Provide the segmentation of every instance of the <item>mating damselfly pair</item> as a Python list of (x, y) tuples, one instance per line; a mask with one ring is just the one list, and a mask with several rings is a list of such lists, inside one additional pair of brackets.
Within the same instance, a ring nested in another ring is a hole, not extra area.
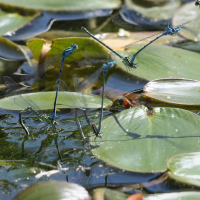
[[(45, 122), (51, 126), (55, 129), (58, 124), (55, 119), (56, 117), (56, 111), (57, 99), (58, 95), (62, 95), (63, 101), (67, 100), (72, 102), (71, 104), (74, 109), (75, 114), (75, 118), (78, 129), (81, 135), (82, 139), (85, 139), (84, 133), (83, 133), (81, 125), (78, 119), (78, 109), (84, 110), (84, 115), (86, 120), (92, 131), (96, 136), (100, 136), (101, 121), (103, 113), (103, 97), (102, 102), (100, 118), (98, 129), (95, 124), (91, 123), (87, 115), (86, 110), (87, 105), (82, 91), (85, 87), (89, 87), (89, 85), (94, 83), (98, 78), (103, 71), (104, 82), (105, 84), (105, 73), (114, 66), (115, 62), (113, 61), (105, 63), (102, 67), (93, 74), (84, 80), (80, 83), (77, 75), (73, 74), (73, 79), (76, 95), (68, 95), (67, 93), (71, 92), (69, 88), (65, 82), (61, 79), (61, 75), (64, 61), (66, 57), (74, 53), (78, 46), (72, 43), (71, 47), (63, 51), (63, 53), (51, 59), (48, 63), (51, 63), (57, 59), (62, 55), (62, 60), (59, 74), (59, 78), (56, 85), (53, 87), (56, 92), (54, 103), (54, 107), (52, 116), (45, 115), (41, 114), (40, 109), (35, 102), (30, 99), (28, 95), (20, 95), (20, 91), (21, 87), (13, 80), (10, 77), (4, 76), (4, 81), (7, 89), (6, 92), (6, 96), (11, 95), (15, 95), (15, 102), (26, 107), (24, 110), (20, 111), (19, 115), (20, 123), (23, 128), (28, 135), (30, 134), (28, 129), (25, 125), (23, 121), (22, 114), (29, 110), (36, 114), (38, 118)], [(22, 81), (27, 81), (31, 79), (37, 79), (43, 74), (42, 72), (38, 73), (37, 70), (32, 70), (32, 73), (22, 77)], [(45, 65), (45, 72), (48, 68), (47, 62)], [(39, 70), (40, 68), (42, 66), (39, 66)]]
[[(74, 107), (75, 117), (76, 123), (82, 139), (85, 139), (84, 133), (83, 133), (81, 125), (78, 119), (78, 109), (80, 109), (84, 111), (84, 115), (87, 122), (93, 133), (97, 136), (101, 136), (100, 132), (101, 128), (101, 124), (103, 115), (104, 91), (105, 83), (105, 76), (107, 71), (111, 69), (114, 65), (116, 61), (112, 61), (102, 64), (104, 65), (94, 73), (81, 82), (79, 80), (78, 76), (74, 74), (73, 78), (75, 90), (78, 94), (76, 98), (69, 99), (76, 104)], [(31, 73), (22, 77), (22, 81), (28, 81), (32, 79), (37, 80), (48, 70), (49, 66), (59, 58), (62, 57), (61, 65), (58, 79), (57, 84), (53, 87), (56, 92), (55, 96), (53, 112), (52, 116), (43, 115), (38, 112), (39, 109), (32, 100), (27, 97), (20, 95), (16, 95), (16, 102), (20, 102), (24, 104), (26, 108), (20, 112), (19, 116), (21, 125), (27, 134), (29, 136), (29, 132), (22, 119), (22, 114), (28, 110), (32, 110), (39, 118), (48, 124), (55, 128), (58, 123), (55, 119), (56, 119), (56, 113), (57, 99), (58, 95), (62, 95), (65, 99), (69, 98), (63, 91), (70, 92), (70, 90), (66, 83), (61, 79), (61, 75), (65, 58), (73, 54), (78, 47), (76, 44), (72, 44), (71, 47), (66, 49), (60, 54), (47, 61), (43, 66), (30, 67), (27, 71), (31, 72)], [(95, 82), (103, 71), (103, 83), (102, 102), (98, 128), (97, 128), (95, 124), (91, 123), (87, 115), (86, 110), (86, 105), (84, 95), (82, 92), (84, 88), (86, 88), (95, 83)], [(149, 45), (156, 40), (163, 36), (168, 35), (172, 35), (177, 34), (181, 30), (181, 26), (174, 28), (168, 26), (164, 31), (164, 32), (144, 46), (133, 55), (131, 59), (122, 56), (110, 47), (97, 38), (89, 32), (86, 28), (82, 27), (82, 30), (88, 34), (94, 39), (103, 45), (116, 55), (121, 59), (124, 65), (129, 69), (136, 68), (138, 64), (134, 62), (137, 55)], [(6, 84), (8, 89), (8, 93), (13, 94), (19, 94), (20, 86), (16, 83), (12, 79), (8, 77), (4, 77), (5, 84)], [(77, 109), (77, 105), (78, 103), (78, 107)]]
[[(97, 41), (103, 45), (111, 51), (121, 59), (123, 63), (129, 70), (131, 69), (138, 68), (136, 67), (140, 64), (134, 62), (137, 55), (148, 46), (155, 41), (162, 37), (166, 35), (175, 35), (179, 33), (181, 29), (182, 26), (190, 22), (188, 21), (176, 27), (177, 28), (169, 27), (169, 26), (165, 28), (164, 32), (162, 33), (154, 39), (152, 40), (147, 44), (136, 52), (131, 58), (131, 59), (128, 57), (124, 57), (107, 45), (99, 39), (89, 32), (86, 28), (82, 27), (83, 32), (84, 31), (93, 38)], [(123, 24), (122, 23), (122, 21), (119, 21), (118, 18), (114, 18), (113, 21), (115, 23), (119, 25)], [(136, 43), (146, 39), (154, 36), (159, 34), (155, 34), (155, 35), (150, 36), (141, 40), (140, 40), (128, 45), (128, 46)]]

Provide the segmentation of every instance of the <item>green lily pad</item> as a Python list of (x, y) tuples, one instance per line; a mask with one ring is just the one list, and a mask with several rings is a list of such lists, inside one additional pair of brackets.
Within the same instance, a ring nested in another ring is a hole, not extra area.
[(122, 169), (138, 172), (160, 172), (166, 170), (166, 160), (174, 155), (182, 153), (198, 151), (200, 147), (198, 140), (200, 140), (199, 127), (200, 129), (200, 117), (193, 113), (182, 109), (170, 108), (155, 108), (150, 112), (145, 106), (140, 106), (138, 107), (132, 108), (115, 115), (115, 114), (103, 120), (101, 132), (103, 133), (102, 139), (97, 137), (95, 142), (94, 139), (96, 137), (91, 137), (90, 142), (95, 147), (92, 151), (98, 158), (112, 165)]
[(199, 22), (200, 14), (198, 7), (194, 5), (196, 3), (192, 2), (191, 2), (184, 5), (179, 9), (176, 11), (174, 16), (172, 20), (173, 26), (175, 27), (182, 24), (186, 22), (190, 22), (186, 24), (185, 24), (182, 29), (181, 28), (180, 34), (186, 38), (196, 41), (200, 41), (200, 31), (199, 33), (200, 26)]
[(187, 199), (194, 200), (198, 200), (200, 197), (200, 192), (197, 192), (193, 191), (191, 192), (184, 192), (168, 193), (160, 194), (150, 195), (142, 198), (142, 200), (167, 200), (171, 199), (176, 200), (189, 200)]
[[(104, 34), (100, 34), (100, 38), (104, 37), (103, 38), (102, 41), (106, 44), (114, 49), (128, 47), (133, 45), (130, 44), (137, 42), (137, 44), (144, 44), (144, 45), (150, 42), (155, 36), (153, 36), (151, 35), (157, 34), (161, 34), (162, 32), (139, 32), (128, 32), (123, 29), (119, 29), (119, 31), (116, 35), (116, 33), (110, 33), (106, 35)], [(155, 41), (154, 44), (167, 44), (165, 45), (173, 44), (184, 40), (180, 37), (179, 36), (173, 37), (169, 35), (168, 35), (164, 37), (159, 38), (161, 39)]]
[(149, 18), (155, 20), (165, 20), (170, 19), (172, 15), (173, 15), (175, 11), (180, 5), (180, 0), (175, 0), (177, 1), (170, 2), (163, 6), (161, 6), (147, 7), (147, 8), (136, 5), (138, 4), (130, 0), (127, 0), (125, 1), (128, 8), (133, 10), (143, 15), (142, 16), (142, 17)]
[(152, 99), (158, 101), (160, 101), (166, 103), (178, 105), (193, 106), (200, 106), (200, 82), (198, 81), (187, 79), (159, 79), (150, 82), (145, 85), (143, 89), (144, 93), (142, 93), (142, 97), (144, 97), (148, 99), (146, 100)]
[[(135, 63), (139, 63), (138, 69), (129, 71), (129, 72), (138, 77), (148, 80), (148, 81), (161, 78), (184, 78), (189, 79), (200, 80), (199, 59), (199, 54), (185, 50), (180, 49), (161, 45), (152, 44), (144, 49), (141, 53), (136, 56)], [(126, 51), (117, 51), (123, 56), (127, 55), (131, 58), (136, 52), (145, 45), (133, 45)], [(113, 58), (116, 62), (122, 69), (127, 70), (123, 63), (119, 59), (118, 61), (116, 56), (113, 56)]]
[(200, 42), (188, 41), (187, 41), (173, 45), (176, 47), (188, 50), (197, 51), (195, 52), (200, 52)]
[(104, 199), (117, 200), (125, 200), (127, 199), (129, 195), (122, 192), (117, 191), (106, 188), (98, 188), (94, 190), (93, 197), (96, 197), (93, 199), (100, 200)]
[[(40, 92), (38, 93), (33, 93), (17, 95), (9, 97), (4, 98), (0, 100), (0, 108), (11, 110), (21, 110), (26, 108), (30, 105), (25, 102), (30, 100), (34, 102), (41, 110), (52, 109), (53, 109), (53, 105), (55, 98), (55, 92)], [(59, 92), (59, 93), (57, 101), (57, 108), (79, 108), (81, 107), (80, 103), (74, 102), (72, 100), (80, 99), (79, 98), (80, 93), (72, 92)], [(100, 108), (101, 106), (101, 98), (100, 96), (85, 94), (84, 95), (86, 102), (87, 108)], [(104, 107), (108, 106), (109, 105), (113, 102), (105, 98), (104, 101)], [(17, 100), (15, 99), (20, 98)], [(31, 101), (30, 104), (31, 106)]]
[[(104, 46), (92, 39), (88, 38), (82, 38), (76, 37), (78, 38), (72, 37), (74, 38), (64, 38), (60, 39), (60, 38), (52, 40), (52, 43), (51, 48), (48, 53), (47, 56), (47, 60), (61, 53), (67, 48), (71, 47), (71, 44), (75, 44), (78, 45), (78, 49), (76, 50), (74, 54), (66, 58), (66, 62), (69, 63), (73, 63), (78, 60), (82, 59), (85, 57), (82, 55), (82, 51), (83, 49), (90, 52), (94, 52), (96, 51), (100, 53), (106, 53), (109, 51)], [(42, 46), (46, 44), (46, 41), (44, 40), (38, 39), (34, 39), (27, 43), (27, 44), (33, 55), (37, 60), (39, 58), (42, 47)], [(59, 65), (60, 67), (60, 63), (59, 61)]]
[(34, 39), (30, 41), (27, 43), (27, 45), (28, 47), (32, 53), (35, 59), (39, 60), (40, 56), (43, 46), (44, 45), (46, 45), (46, 41), (42, 39)]
[[(168, 173), (170, 178), (176, 180), (174, 181), (179, 182), (190, 185), (200, 187), (200, 152), (195, 152), (191, 153), (187, 153), (174, 156), (168, 160), (167, 164), (169, 172)], [(200, 141), (200, 140), (198, 141), (199, 143)]]
[(0, 56), (5, 58), (8, 59), (15, 60), (19, 60), (26, 59), (25, 55), (23, 54), (29, 54), (29, 58), (31, 56), (29, 51), (27, 50), (29, 49), (25, 49), (25, 47), (18, 45), (11, 41), (3, 37), (0, 37)]
[[(69, 47), (71, 47), (71, 44), (75, 44), (78, 45), (78, 49), (71, 55), (65, 59), (65, 62), (63, 66), (62, 75), (62, 79), (69, 85), (71, 85), (71, 78), (73, 74), (77, 74), (81, 80), (85, 78), (90, 74), (94, 73), (97, 69), (98, 66), (102, 66), (102, 64), (100, 64), (96, 67), (89, 67), (91, 66), (85, 67), (77, 67), (75, 63), (76, 61), (80, 61), (86, 58), (82, 55), (82, 50), (84, 49), (89, 52), (96, 52), (100, 53), (100, 57), (102, 58), (101, 53), (106, 54), (104, 59), (108, 58), (108, 53), (107, 55), (108, 50), (105, 47), (94, 40), (89, 38), (77, 38), (73, 37), (75, 38), (69, 38), (55, 39), (52, 41), (52, 45), (46, 56), (46, 61), (47, 61), (52, 58), (63, 52), (63, 50)], [(36, 59), (38, 59), (41, 53), (42, 45), (46, 45), (46, 41), (42, 40), (33, 40), (28, 43), (28, 46)], [(45, 74), (46, 75), (46, 79), (44, 80), (50, 80), (50, 81), (54, 80), (53, 84), (54, 84), (58, 77), (60, 71), (61, 59), (61, 58), (54, 63), (55, 69), (52, 70)], [(45, 85), (49, 84), (48, 87), (52, 88), (52, 82)]]
[(10, 32), (10, 34), (18, 29), (22, 27), (29, 22), (35, 18), (40, 14), (39, 12), (35, 12), (30, 15), (26, 16), (20, 15), (19, 14), (12, 11), (13, 12), (7, 12), (0, 10), (0, 22), (1, 26), (0, 33), (1, 36), (8, 32)]
[(29, 187), (23, 191), (13, 198), (13, 200), (36, 200), (34, 199), (43, 200), (55, 199), (58, 200), (64, 200), (62, 199), (69, 200), (73, 199), (76, 200), (91, 200), (91, 198), (88, 193), (83, 187), (78, 185), (74, 183), (70, 183), (65, 181), (45, 181), (47, 182), (43, 182), (35, 184)]
[(76, 53), (68, 58), (66, 58), (68, 62), (73, 62), (80, 59), (84, 58), (82, 54), (82, 51), (83, 49), (89, 52), (95, 52), (95, 51), (99, 53), (107, 53), (108, 51), (108, 49), (106, 48), (98, 42), (92, 39), (88, 38), (81, 38), (79, 37), (75, 38), (76, 37), (72, 38), (56, 39), (52, 40), (52, 45), (51, 49), (48, 53), (48, 58), (51, 57), (52, 57), (60, 53), (65, 49), (72, 46), (71, 45), (71, 44), (75, 44), (78, 45), (78, 50), (77, 48)]
[(55, 11), (81, 11), (86, 10), (105, 9), (112, 9), (117, 8), (119, 7), (121, 3), (120, 0), (114, 0), (106, 1), (108, 0), (96, 1), (87, 0), (83, 1), (79, 0), (74, 1), (68, 0), (59, 0), (55, 1), (43, 0), (38, 1), (32, 0), (27, 1), (25, 0), (18, 0), (17, 2), (14, 0), (0, 0), (0, 5), (9, 5), (22, 8), (26, 8), (40, 10)]

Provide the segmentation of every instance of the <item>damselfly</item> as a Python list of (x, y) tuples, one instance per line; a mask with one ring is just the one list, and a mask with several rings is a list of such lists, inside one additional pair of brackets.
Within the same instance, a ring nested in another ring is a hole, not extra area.
[(94, 39), (103, 45), (111, 51), (121, 59), (123, 63), (128, 69), (137, 68), (137, 63), (132, 63), (128, 57), (124, 57), (122, 56), (110, 47), (97, 38), (89, 32), (86, 28), (82, 27), (83, 32), (84, 31)]
[(22, 68), (27, 74), (22, 76), (21, 79), (23, 82), (27, 82), (31, 80), (34, 82), (35, 81), (42, 77), (43, 74), (47, 71), (54, 68), (51, 67), (51, 66), (55, 61), (62, 57), (62, 61), (61, 66), (61, 68), (64, 62), (66, 57), (72, 54), (73, 54), (74, 50), (78, 48), (79, 47), (75, 44), (72, 44), (71, 47), (70, 47), (66, 49), (61, 53), (55, 56), (47, 61), (43, 64), (34, 66), (26, 65), (25, 64)]
[(134, 63), (134, 61), (137, 55), (149, 45), (161, 37), (167, 35), (174, 35), (178, 33), (180, 33), (178, 32), (182, 29), (179, 27), (175, 28), (167, 27), (163, 33), (154, 39), (144, 46), (133, 55), (131, 59), (131, 63)]
[(57, 86), (55, 99), (54, 104), (54, 108), (52, 116), (52, 120), (55, 120), (56, 114), (56, 109), (57, 99), (59, 86), (61, 75), (64, 62), (66, 57), (72, 54), (73, 54), (74, 50), (78, 48), (79, 47), (75, 44), (73, 44), (72, 43), (71, 48), (69, 48), (63, 51), (62, 56), (62, 60), (60, 69), (59, 76), (57, 83)]
[(43, 115), (39, 113), (40, 108), (32, 101), (28, 95), (20, 95), (19, 92), (21, 87), (11, 78), (7, 76), (4, 76), (3, 79), (5, 83), (6, 87), (6, 95), (8, 96), (12, 95), (16, 95), (14, 99), (17, 104), (21, 107), (25, 107), (25, 109), (19, 112), (19, 120), (22, 127), (28, 136), (30, 134), (27, 127), (25, 125), (23, 121), (22, 114), (25, 112), (30, 110), (31, 111), (38, 116), (38, 118), (50, 125), (54, 128), (57, 123), (56, 121), (52, 120), (52, 118), (51, 117), (47, 115)]
[[(75, 120), (80, 134), (83, 140), (85, 139), (84, 133), (83, 133), (81, 125), (78, 119), (78, 111), (79, 109), (83, 111), (84, 113), (84, 115), (88, 125), (89, 125), (91, 129), (93, 129), (89, 119), (86, 112), (87, 104), (83, 97), (82, 97), (84, 94), (80, 92), (71, 92), (71, 91), (66, 83), (62, 80), (60, 80), (60, 83), (58, 89), (58, 90), (63, 92), (59, 93), (60, 100), (61, 99), (63, 99), (63, 102), (69, 102), (71, 102), (70, 103), (69, 107), (73, 108), (75, 112)], [(75, 74), (73, 77), (74, 81), (77, 78)], [(54, 89), (57, 90), (57, 85), (56, 86), (55, 84)], [(76, 84), (76, 81), (73, 82)], [(66, 104), (68, 103), (64, 103)], [(75, 86), (76, 88), (76, 85)]]
[(101, 114), (100, 112), (99, 123), (98, 128), (96, 128), (95, 124), (93, 124), (94, 132), (96, 136), (99, 136), (100, 134), (101, 124), (103, 116), (103, 110), (104, 96), (105, 82), (106, 72), (108, 71), (114, 66), (115, 62), (116, 61), (111, 61), (106, 63), (92, 74), (85, 79), (81, 82), (80, 83), (76, 81), (77, 83), (75, 84), (79, 86), (77, 88), (76, 90), (82, 91), (87, 88), (94, 84), (99, 77), (102, 71), (103, 75), (103, 84), (102, 97)]
[[(132, 56), (131, 60), (131, 64), (135, 62), (134, 61), (137, 55), (149, 45), (161, 37), (167, 35), (174, 35), (180, 32), (182, 26), (190, 22), (189, 20), (188, 22), (186, 22), (180, 25), (175, 28), (167, 26), (169, 27), (165, 28), (164, 32), (162, 33), (161, 34), (160, 33), (156, 34), (153, 35), (143, 39), (135, 42), (128, 45), (126, 46), (129, 46), (133, 44), (137, 43), (141, 41), (154, 36), (159, 34), (160, 35), (151, 41), (139, 50)], [(115, 23), (119, 25), (120, 25), (120, 23), (124, 24), (124, 20), (122, 18), (117, 18), (117, 19), (116, 21), (114, 17), (113, 22)], [(127, 21), (126, 24), (128, 24)], [(130, 26), (132, 26), (131, 23)], [(121, 19), (121, 22), (120, 20)]]

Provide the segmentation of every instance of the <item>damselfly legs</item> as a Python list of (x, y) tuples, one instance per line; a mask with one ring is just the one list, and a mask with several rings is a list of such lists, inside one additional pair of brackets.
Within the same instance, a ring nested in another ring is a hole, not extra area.
[(128, 57), (124, 57), (119, 54), (114, 50), (110, 47), (97, 38), (89, 32), (86, 28), (82, 27), (83, 32), (84, 31), (94, 39), (103, 45), (111, 51), (121, 59), (123, 63), (128, 69), (137, 68), (138, 63), (137, 65), (137, 63), (132, 63)]
[[(37, 67), (31, 68), (30, 66), (29, 70), (30, 74), (23, 76), (22, 79), (24, 81), (28, 81), (32, 79), (37, 79), (41, 77), (53, 62), (54, 62), (61, 56), (62, 56), (61, 69), (60, 67), (59, 80), (58, 78), (56, 93), (54, 105), (54, 109), (52, 117), (51, 117), (47, 115), (41, 115), (39, 112), (40, 108), (31, 100), (29, 96), (25, 95), (16, 95), (15, 99), (16, 103), (20, 104), (21, 107), (25, 107), (25, 109), (21, 111), (20, 111), (19, 115), (20, 123), (28, 136), (29, 132), (23, 121), (22, 116), (23, 113), (29, 110), (36, 114), (40, 119), (55, 128), (55, 125), (58, 123), (55, 121), (56, 113), (56, 107), (58, 92), (59, 83), (61, 75), (63, 65), (66, 57), (71, 55), (72, 53), (73, 55), (74, 50), (78, 48), (77, 44), (72, 44), (71, 47), (66, 49), (60, 54), (51, 59), (51, 62), (49, 61), (43, 65), (44, 69), (41, 71), (39, 67), (37, 72)], [(16, 82), (9, 77), (5, 76), (4, 77), (5, 84), (7, 87), (7, 91), (8, 95), (19, 94), (21, 94), (19, 92), (21, 88)]]
[(21, 107), (25, 107), (25, 109), (19, 112), (19, 119), (20, 123), (27, 135), (31, 135), (30, 134), (27, 127), (25, 125), (23, 121), (22, 114), (27, 111), (31, 111), (40, 119), (50, 125), (54, 128), (57, 123), (57, 122), (51, 119), (52, 118), (47, 115), (44, 115), (39, 112), (41, 110), (31, 99), (28, 95), (20, 95), (19, 92), (21, 87), (17, 84), (14, 80), (7, 76), (5, 76), (3, 77), (7, 90), (7, 96), (13, 95), (17, 95), (15, 97), (15, 102)]
[[(102, 67), (97, 70), (96, 71), (81, 82), (79, 83), (78, 77), (76, 78), (74, 78), (74, 84), (76, 81), (75, 87), (76, 91), (80, 92), (81, 91), (85, 89), (90, 87), (90, 86), (94, 84), (99, 77), (102, 71), (103, 75), (103, 84), (102, 99), (101, 110), (99, 120), (99, 122), (98, 129), (95, 124), (91, 124), (90, 122), (90, 126), (93, 133), (97, 136), (101, 136), (100, 129), (101, 131), (101, 124), (103, 117), (103, 112), (104, 94), (105, 82), (106, 72), (108, 71), (114, 66), (115, 62), (116, 61), (112, 61), (105, 63)], [(75, 74), (74, 76), (76, 76)], [(83, 99), (82, 101), (84, 101)]]

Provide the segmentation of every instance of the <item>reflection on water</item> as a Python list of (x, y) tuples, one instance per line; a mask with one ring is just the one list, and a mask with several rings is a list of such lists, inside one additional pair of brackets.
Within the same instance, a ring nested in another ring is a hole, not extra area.
[[(16, 195), (20, 191), (24, 189), (31, 184), (47, 180), (64, 180), (80, 184), (88, 189), (101, 186), (120, 186), (128, 183), (132, 183), (142, 181), (146, 181), (154, 177), (158, 176), (158, 174), (145, 174), (141, 176), (136, 173), (130, 173), (129, 175), (123, 170), (112, 167), (101, 161), (93, 156), (90, 150), (95, 147), (89, 145), (88, 141), (81, 141), (79, 133), (76, 126), (72, 122), (74, 121), (73, 114), (68, 110), (58, 112), (58, 120), (60, 123), (56, 132), (51, 129), (40, 129), (42, 126), (42, 122), (37, 120), (31, 113), (27, 115), (25, 121), (32, 134), (29, 138), (26, 136), (24, 131), (18, 122), (18, 112), (10, 112), (8, 116), (2, 109), (0, 125), (1, 150), (0, 154), (1, 158), (1, 164), (0, 171), (2, 175), (0, 180), (1, 184), (0, 195), (0, 199), (10, 199)], [(80, 118), (84, 133), (90, 138), (89, 129), (82, 114)], [(98, 110), (93, 110), (89, 112), (89, 116), (93, 122), (98, 122)], [(103, 117), (107, 117), (113, 113), (105, 112)]]

